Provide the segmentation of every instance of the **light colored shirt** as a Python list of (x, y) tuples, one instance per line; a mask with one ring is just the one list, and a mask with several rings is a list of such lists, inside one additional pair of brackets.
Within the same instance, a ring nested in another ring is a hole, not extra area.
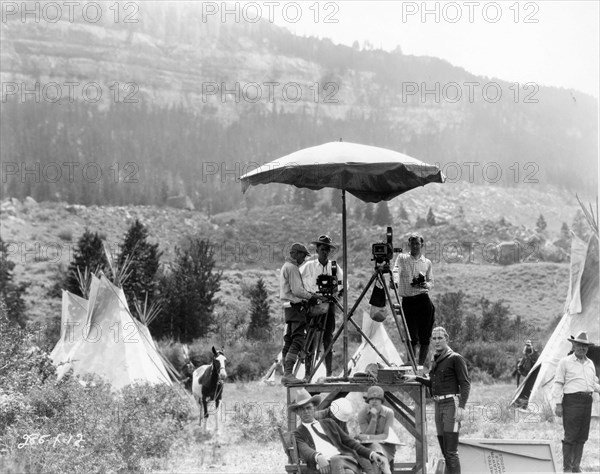
[[(422, 293), (427, 293), (434, 286), (434, 282), (432, 268), (432, 262), (421, 254), (417, 259), (408, 253), (400, 253), (396, 259), (392, 272), (395, 284), (397, 285), (400, 296), (415, 296)], [(427, 284), (427, 288), (423, 288), (419, 286), (411, 286), (413, 278), (418, 277), (419, 273), (423, 273)]]
[(586, 392), (590, 393), (594, 391), (600, 392), (600, 386), (597, 382), (598, 378), (596, 376), (594, 363), (588, 358), (578, 359), (573, 353), (559, 360), (554, 378), (553, 395), (553, 399), (556, 404), (561, 403), (563, 395), (581, 392)]
[(298, 303), (304, 300), (310, 299), (312, 295), (305, 289), (298, 265), (295, 260), (288, 258), (282, 267), (280, 273), (280, 299), (284, 307), (289, 307), (290, 303)]
[(326, 436), (323, 429), (318, 421), (316, 421), (310, 424), (302, 423), (307, 429), (311, 435), (313, 439), (315, 446), (315, 451), (325, 456), (327, 460), (328, 460), (335, 455), (341, 454), (335, 446), (316, 434), (313, 430), (318, 430), (321, 434)]
[(385, 442), (389, 437), (394, 418), (394, 414), (393, 410), (385, 406), (381, 406), (381, 410), (376, 417), (370, 412), (371, 406), (366, 404), (359, 412), (357, 417), (361, 433), (361, 434), (378, 435), (386, 435), (383, 437), (379, 437), (381, 442)]
[[(332, 267), (330, 259), (327, 261), (326, 265), (322, 265), (317, 258), (303, 263), (300, 267), (300, 271), (306, 289), (311, 292), (317, 292), (318, 288), (317, 281), (317, 277), (323, 274), (328, 275), (332, 275)], [(343, 281), (343, 273), (341, 267), (337, 264), (337, 269), (336, 276), (339, 284)], [(338, 284), (338, 292), (341, 288)]]

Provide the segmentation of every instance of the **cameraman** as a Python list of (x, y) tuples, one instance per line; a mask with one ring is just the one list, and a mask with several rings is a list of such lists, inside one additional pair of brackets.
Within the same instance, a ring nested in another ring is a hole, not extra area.
[(281, 383), (285, 385), (303, 382), (293, 375), (293, 369), (299, 354), (304, 345), (307, 321), (306, 316), (306, 304), (316, 304), (319, 299), (318, 295), (305, 289), (299, 267), (310, 254), (306, 246), (300, 243), (294, 243), (290, 249), (290, 256), (285, 262), (281, 269), (280, 276), (280, 299), (284, 309), (286, 328), (282, 353), (282, 359), (284, 367), (284, 373)]
[(413, 233), (407, 238), (410, 246), (410, 254), (400, 253), (397, 258), (392, 272), (394, 281), (402, 300), (402, 306), (409, 332), (413, 353), (416, 359), (416, 347), (420, 343), (420, 350), (418, 360), (418, 365), (424, 365), (427, 355), (434, 322), (435, 308), (429, 297), (429, 290), (433, 288), (434, 283), (432, 269), (432, 262), (423, 256), (424, 238), (419, 234)]
[[(321, 235), (316, 241), (310, 242), (316, 246), (317, 258), (305, 262), (300, 268), (301, 275), (306, 289), (311, 292), (317, 292), (318, 288), (317, 283), (317, 277), (320, 275), (332, 275), (332, 264), (329, 255), (331, 251), (337, 248), (330, 237), (326, 235)], [(329, 304), (324, 328), (323, 339), (323, 345), (326, 350), (333, 340), (333, 335), (335, 328), (335, 306), (333, 302), (323, 304)], [(327, 355), (325, 359), (326, 377), (332, 376), (332, 365), (333, 351), (331, 350)], [(343, 275), (341, 267), (337, 266), (337, 281), (343, 281)], [(340, 296), (342, 292), (336, 287), (333, 291), (333, 296)]]

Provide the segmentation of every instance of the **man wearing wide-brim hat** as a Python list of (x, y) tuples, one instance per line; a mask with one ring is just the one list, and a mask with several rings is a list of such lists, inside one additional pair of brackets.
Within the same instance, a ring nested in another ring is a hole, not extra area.
[(365, 447), (361, 443), (351, 438), (337, 423), (330, 419), (315, 421), (315, 409), (321, 401), (321, 397), (317, 395), (311, 396), (306, 389), (302, 388), (297, 391), (294, 403), (290, 404), (288, 410), (297, 414), (301, 419), (301, 425), (294, 431), (299, 457), (308, 465), (307, 474), (334, 474), (343, 473), (347, 470), (356, 474), (360, 474), (362, 470), (356, 456), (363, 457), (378, 465), (386, 466), (389, 473), (389, 467), (385, 457)]
[[(334, 271), (332, 262), (329, 258), (331, 252), (337, 248), (332, 239), (327, 235), (320, 235), (316, 241), (311, 242), (316, 248), (317, 258), (306, 261), (301, 265), (300, 270), (304, 284), (308, 291), (316, 293), (318, 290), (317, 279), (319, 275), (333, 275)], [(324, 301), (320, 305), (325, 305), (326, 317), (323, 328), (323, 346), (326, 350), (330, 345), (333, 339), (333, 335), (335, 328), (335, 312), (336, 308), (333, 302)], [(341, 292), (338, 283), (343, 281), (343, 273), (340, 265), (335, 266), (336, 287), (331, 294), (340, 297)], [(326, 377), (330, 377), (332, 373), (333, 351), (330, 349), (325, 358)]]
[(575, 337), (571, 336), (568, 340), (572, 343), (572, 353), (561, 359), (558, 363), (554, 379), (553, 398), (556, 403), (555, 414), (563, 419), (564, 437), (563, 442), (563, 472), (582, 472), (580, 466), (584, 445), (588, 438), (590, 425), (593, 397), (593, 392), (600, 392), (600, 386), (596, 376), (594, 363), (586, 356), (589, 347), (595, 344), (588, 340), (587, 332), (581, 332)]

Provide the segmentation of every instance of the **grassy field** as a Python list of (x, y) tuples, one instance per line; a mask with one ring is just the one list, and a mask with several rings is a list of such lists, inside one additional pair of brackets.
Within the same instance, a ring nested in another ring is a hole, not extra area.
[[(209, 418), (207, 431), (191, 425), (187, 427), (194, 435), (197, 443), (178, 447), (170, 458), (152, 466), (152, 472), (201, 474), (216, 473), (283, 473), (286, 458), (274, 426), (278, 424), (285, 426), (285, 389), (281, 386), (269, 386), (253, 382), (242, 384), (226, 384), (223, 403), (219, 411)], [(469, 418), (463, 425), (461, 438), (486, 438), (528, 440), (547, 440), (551, 442), (558, 470), (562, 468), (561, 440), (563, 431), (560, 419), (553, 417), (550, 411), (545, 409), (536, 414), (526, 413), (507, 407), (515, 386), (504, 384), (485, 385), (473, 384), (468, 407)], [(592, 422), (589, 439), (585, 447), (582, 469), (586, 472), (600, 472), (600, 422), (596, 417)], [(429, 465), (433, 463), (440, 455), (433, 422), (433, 403), (427, 403)], [(396, 457), (397, 461), (411, 461), (414, 457), (414, 441), (399, 424), (394, 427), (401, 441), (407, 444), (398, 448)], [(356, 408), (361, 406), (360, 396), (352, 399)], [(350, 431), (356, 433), (356, 426), (350, 423)]]

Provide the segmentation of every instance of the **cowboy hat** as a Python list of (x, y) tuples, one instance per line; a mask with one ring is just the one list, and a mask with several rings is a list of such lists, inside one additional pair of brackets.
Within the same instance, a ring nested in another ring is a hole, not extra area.
[(317, 395), (311, 397), (310, 393), (304, 388), (299, 388), (296, 394), (295, 402), (290, 404), (287, 411), (292, 412), (296, 410), (296, 409), (305, 405), (309, 403), (316, 405), (320, 404), (321, 400), (321, 396)]
[(595, 343), (588, 341), (587, 333), (583, 331), (582, 331), (574, 338), (571, 334), (571, 338), (566, 339), (571, 342), (575, 342), (591, 346)]
[(377, 386), (374, 385), (369, 388), (366, 396), (364, 396), (365, 401), (369, 402), (370, 399), (379, 399), (384, 402), (384, 391), (381, 387)]
[(344, 398), (340, 398), (333, 401), (330, 406), (330, 411), (333, 416), (342, 422), (347, 422), (354, 416), (354, 411), (351, 403), (348, 399)]
[(312, 241), (311, 244), (318, 245), (324, 245), (329, 247), (333, 249), (336, 249), (337, 247), (333, 242), (331, 238), (327, 235), (320, 235), (316, 241)]

